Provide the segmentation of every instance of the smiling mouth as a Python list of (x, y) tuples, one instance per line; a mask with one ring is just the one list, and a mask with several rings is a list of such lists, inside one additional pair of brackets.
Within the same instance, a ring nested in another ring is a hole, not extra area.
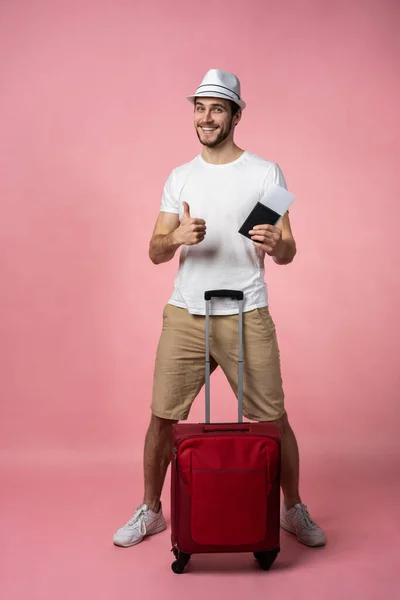
[(206, 133), (211, 133), (217, 129), (217, 127), (200, 127), (200, 129)]

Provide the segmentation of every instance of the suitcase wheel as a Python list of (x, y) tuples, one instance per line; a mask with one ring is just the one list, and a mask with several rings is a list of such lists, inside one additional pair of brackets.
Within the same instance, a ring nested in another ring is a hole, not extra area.
[(270, 569), (276, 558), (280, 550), (271, 550), (269, 551), (259, 552), (255, 552), (254, 555), (261, 569), (266, 571)]
[(177, 574), (181, 574), (183, 573), (186, 566), (190, 559), (190, 555), (183, 552), (174, 550), (174, 554), (176, 558), (176, 560), (172, 563), (171, 567), (173, 572)]

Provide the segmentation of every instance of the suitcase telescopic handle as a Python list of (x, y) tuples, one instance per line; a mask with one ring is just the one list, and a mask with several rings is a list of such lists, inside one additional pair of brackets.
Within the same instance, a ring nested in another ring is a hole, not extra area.
[(221, 289), (219, 290), (214, 290), (206, 291), (204, 295), (206, 301), (210, 301), (213, 297), (224, 298), (230, 298), (236, 300), (243, 300), (244, 296), (243, 291), (237, 290), (233, 290)]
[(244, 293), (240, 290), (233, 290), (222, 289), (218, 290), (211, 290), (205, 291), (204, 296), (206, 303), (206, 353), (205, 376), (205, 393), (206, 409), (205, 420), (206, 424), (210, 424), (210, 302), (213, 297), (222, 298), (230, 298), (238, 301), (239, 309), (238, 332), (238, 419), (239, 423), (243, 423), (243, 305)]

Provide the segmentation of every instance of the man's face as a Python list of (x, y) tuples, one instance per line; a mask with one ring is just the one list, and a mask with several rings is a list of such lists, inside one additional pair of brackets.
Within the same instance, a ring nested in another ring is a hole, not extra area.
[[(231, 107), (228, 101), (218, 98), (203, 98), (196, 100), (194, 110), (194, 123), (197, 135), (202, 145), (212, 148), (222, 144), (233, 132), (233, 118), (231, 114)], [(239, 115), (235, 116), (235, 121), (238, 120)]]

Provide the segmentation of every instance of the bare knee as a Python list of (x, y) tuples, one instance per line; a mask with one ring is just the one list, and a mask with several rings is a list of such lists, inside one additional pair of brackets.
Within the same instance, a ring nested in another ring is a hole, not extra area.
[(288, 433), (291, 429), (290, 425), (288, 420), (287, 413), (284, 413), (280, 418), (274, 421), (274, 422), (280, 430), (281, 436), (283, 436)]
[(179, 421), (161, 418), (156, 416), (157, 415), (152, 414), (150, 423), (150, 427), (154, 432), (161, 433), (169, 431), (172, 429), (173, 424), (177, 423)]

